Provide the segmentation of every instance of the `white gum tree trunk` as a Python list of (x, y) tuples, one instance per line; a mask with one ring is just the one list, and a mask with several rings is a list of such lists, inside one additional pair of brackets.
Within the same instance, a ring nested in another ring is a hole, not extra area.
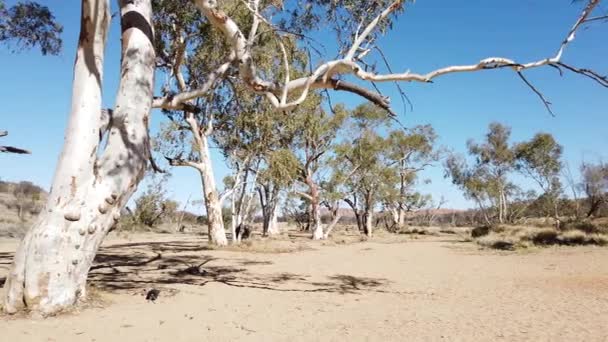
[(207, 135), (201, 137), (199, 145), (199, 151), (201, 162), (198, 168), (201, 178), (205, 200), (208, 224), (208, 233), (210, 243), (220, 246), (224, 246), (228, 244), (222, 214), (222, 206), (215, 182)]
[(368, 209), (365, 215), (365, 232), (368, 237), (372, 237), (373, 233), (373, 210), (369, 209)]
[(193, 142), (195, 145), (200, 161), (171, 160), (171, 165), (176, 166), (187, 166), (196, 169), (199, 173), (201, 180), (204, 199), (204, 203), (207, 215), (208, 235), (209, 242), (214, 245), (223, 246), (227, 245), (227, 241), (222, 214), (222, 203), (215, 182), (213, 166), (210, 154), (209, 143), (209, 136), (212, 132), (213, 127), (211, 121), (205, 129), (202, 130), (197, 119), (193, 113), (188, 113), (186, 119), (193, 137)]
[(312, 233), (312, 240), (320, 240), (324, 239), (323, 225), (321, 221), (320, 204), (320, 196), (317, 184), (316, 184), (312, 178), (311, 172), (308, 172), (305, 181), (309, 188), (310, 212), (310, 217), (312, 225), (311, 229)]
[(337, 215), (335, 215), (329, 225), (328, 225), (324, 234), (324, 239), (328, 239), (331, 233), (339, 221), (341, 217), (339, 214)]
[[(50, 195), (44, 209), (19, 246), (5, 285), (5, 309), (9, 314), (25, 309), (45, 316), (67, 309), (85, 296), (87, 275), (99, 246), (107, 233), (119, 218), (121, 211), (143, 176), (148, 157), (148, 118), (152, 100), (154, 80), (154, 66), (153, 31), (151, 23), (151, 5), (149, 0), (121, 1), (122, 57), (120, 84), (111, 121), (103, 122), (101, 110), (101, 92), (104, 51), (110, 17), (108, 0), (83, 0), (81, 28), (74, 70), (72, 106), (63, 149), (56, 170)], [(105, 150), (98, 156), (100, 133), (107, 130), (109, 134)]]
[(281, 232), (278, 222), (278, 209), (277, 211), (278, 203), (278, 199), (274, 204), (271, 209), (272, 210), (268, 227), (268, 231), (267, 232), (268, 236), (272, 236), (279, 235)]

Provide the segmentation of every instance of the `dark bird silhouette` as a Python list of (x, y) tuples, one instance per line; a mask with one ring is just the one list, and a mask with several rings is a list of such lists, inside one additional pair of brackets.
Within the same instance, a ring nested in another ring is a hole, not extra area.
[[(31, 152), (27, 150), (15, 147), (9, 146), (0, 146), (0, 152), (10, 153), (23, 154), (31, 154)], [(8, 131), (0, 130), (0, 137), (3, 137), (8, 135)]]
[(31, 152), (27, 150), (14, 147), (10, 146), (0, 146), (0, 152), (10, 153), (23, 154), (31, 154)]
[(146, 300), (151, 301), (154, 303), (155, 301), (158, 297), (160, 293), (160, 290), (156, 289), (152, 288), (154, 289), (149, 290), (146, 295)]

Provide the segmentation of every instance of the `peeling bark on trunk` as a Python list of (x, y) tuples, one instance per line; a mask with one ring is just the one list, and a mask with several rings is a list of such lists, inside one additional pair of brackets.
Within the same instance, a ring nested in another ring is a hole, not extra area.
[(309, 188), (310, 204), (310, 221), (312, 225), (311, 229), (312, 233), (312, 240), (319, 240), (324, 239), (323, 226), (321, 221), (320, 206), (320, 197), (317, 185), (312, 178), (310, 171), (305, 179), (305, 181)]
[(199, 151), (201, 162), (198, 169), (200, 173), (205, 199), (205, 204), (207, 213), (209, 241), (213, 244), (220, 246), (224, 246), (228, 244), (222, 215), (222, 207), (213, 174), (212, 162), (210, 157), (210, 153), (208, 143), (208, 139), (206, 135), (203, 135), (199, 141)]
[(100, 141), (102, 68), (105, 44), (110, 17), (108, 1), (83, 0), (81, 30), (75, 64), (71, 112), (63, 150), (59, 160), (50, 194), (44, 210), (24, 238), (17, 251), (6, 284), (5, 310), (12, 314), (24, 308), (47, 316), (68, 308), (85, 296), (87, 275), (99, 246), (107, 233), (119, 218), (121, 211), (143, 176), (148, 157), (148, 118), (152, 100), (154, 80), (154, 67), (153, 30), (150, 24), (151, 6), (149, 1), (121, 1), (122, 51), (121, 77), (114, 114), (105, 149), (99, 158), (97, 151)]

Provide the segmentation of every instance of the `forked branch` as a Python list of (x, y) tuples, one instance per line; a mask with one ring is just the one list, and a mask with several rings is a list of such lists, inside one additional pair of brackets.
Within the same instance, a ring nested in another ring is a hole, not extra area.
[[(281, 109), (289, 109), (302, 103), (312, 89), (331, 89), (347, 91), (357, 94), (390, 111), (388, 99), (373, 91), (338, 79), (337, 75), (351, 75), (361, 80), (373, 82), (387, 82), (391, 81), (432, 83), (436, 78), (449, 74), (508, 68), (512, 69), (532, 91), (536, 93), (551, 113), (550, 104), (538, 89), (522, 75), (522, 71), (547, 66), (562, 68), (589, 78), (603, 86), (608, 88), (608, 81), (606, 77), (594, 71), (565, 64), (562, 60), (565, 50), (575, 38), (577, 32), (584, 23), (605, 19), (605, 16), (590, 16), (602, 0), (589, 0), (587, 4), (559, 47), (554, 56), (524, 63), (506, 57), (491, 57), (483, 59), (476, 63), (467, 65), (452, 65), (437, 69), (424, 74), (407, 71), (400, 73), (377, 74), (366, 70), (359, 62), (371, 49), (367, 46), (357, 55), (362, 45), (381, 22), (403, 6), (404, 0), (395, 1), (375, 18), (368, 23), (362, 31), (358, 30), (352, 45), (341, 59), (332, 60), (322, 64), (305, 77), (289, 80), (289, 66), (285, 65), (287, 76), (282, 85), (280, 81), (268, 81), (259, 77), (251, 53), (251, 47), (255, 39), (255, 34), (246, 38), (235, 21), (219, 8), (219, 1), (211, 0), (194, 0), (197, 7), (213, 26), (222, 32), (226, 40), (232, 48), (229, 61), (209, 76), (207, 83), (198, 90), (179, 94), (169, 99), (155, 101), (155, 107), (179, 109), (183, 103), (193, 98), (202, 96), (208, 91), (218, 75), (223, 75), (232, 63), (238, 64), (240, 78), (252, 91), (266, 95), (274, 107)], [(252, 13), (253, 19), (252, 31), (256, 31), (260, 22), (269, 23), (258, 11), (258, 1), (242, 1)], [(284, 64), (286, 59), (283, 51)]]

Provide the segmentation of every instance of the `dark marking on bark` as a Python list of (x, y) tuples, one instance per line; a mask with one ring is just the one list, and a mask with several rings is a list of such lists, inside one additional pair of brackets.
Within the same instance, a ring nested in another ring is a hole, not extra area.
[(93, 172), (95, 180), (97, 180), (99, 175), (99, 165), (97, 159), (94, 163), (93, 168)]
[(222, 24), (226, 23), (226, 22), (228, 19), (227, 15), (222, 11), (218, 10), (213, 10), (212, 9), (211, 14), (215, 20)]
[(398, 1), (394, 3), (393, 3), (390, 8), (390, 11), (393, 11), (397, 9), (402, 6), (402, 1)]
[(108, 210), (108, 209), (104, 204), (100, 204), (98, 208), (99, 212), (102, 214), (106, 214)]
[[(95, 22), (89, 15), (85, 13), (87, 5), (89, 7), (95, 5), (88, 1), (84, 1), (82, 8), (81, 23), (79, 39), (79, 49), (82, 49), (85, 64), (89, 72), (94, 75), (99, 86), (101, 89), (101, 73), (96, 64), (95, 57), (94, 42), (96, 33), (95, 30)], [(101, 27), (105, 33), (107, 26), (107, 20)], [(78, 54), (75, 62), (78, 62)]]
[(81, 17), (79, 40), (79, 45), (81, 46), (89, 42), (89, 38), (88, 40), (89, 34), (88, 29), (92, 22), (91, 17), (85, 14), (85, 6), (86, 6), (83, 2)]
[(74, 198), (76, 194), (77, 188), (76, 181), (76, 177), (74, 176), (71, 177), (70, 189), (70, 193), (72, 198)]
[(251, 84), (252, 89), (257, 92), (265, 91), (266, 89), (266, 87), (265, 86), (254, 81), (252, 81)]
[(81, 216), (80, 212), (76, 210), (72, 210), (64, 214), (64, 218), (68, 221), (73, 222), (79, 221), (81, 217)]
[(121, 16), (121, 33), (124, 35), (127, 30), (132, 29), (137, 29), (143, 33), (148, 39), (151, 44), (154, 45), (155, 38), (154, 37), (154, 32), (152, 27), (145, 17), (139, 13), (135, 11), (130, 11)]

